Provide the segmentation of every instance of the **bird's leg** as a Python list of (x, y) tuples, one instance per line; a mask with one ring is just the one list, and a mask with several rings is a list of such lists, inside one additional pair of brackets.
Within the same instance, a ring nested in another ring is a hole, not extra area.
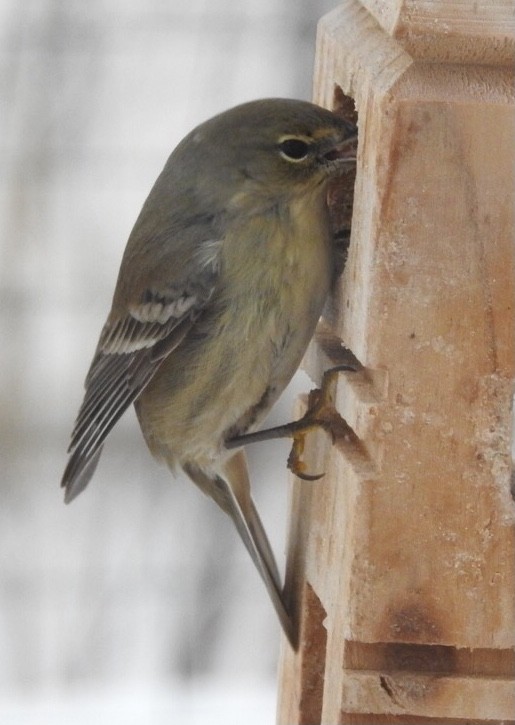
[(333, 440), (342, 435), (348, 435), (351, 430), (347, 423), (343, 420), (334, 407), (334, 388), (333, 383), (339, 372), (346, 371), (356, 372), (359, 368), (355, 365), (343, 364), (331, 368), (324, 372), (320, 388), (313, 389), (309, 394), (306, 413), (297, 421), (267, 429), (233, 437), (226, 441), (226, 448), (230, 449), (251, 443), (280, 438), (288, 437), (293, 438), (292, 448), (288, 460), (288, 467), (295, 475), (304, 480), (312, 481), (320, 479), (324, 474), (308, 474), (305, 470), (305, 465), (301, 459), (305, 444), (305, 438), (308, 433), (316, 428), (321, 428), (330, 434)]

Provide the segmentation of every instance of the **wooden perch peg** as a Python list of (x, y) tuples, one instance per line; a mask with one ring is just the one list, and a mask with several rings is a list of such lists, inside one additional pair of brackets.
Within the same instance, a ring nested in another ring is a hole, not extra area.
[[(360, 363), (359, 370), (339, 372), (330, 382), (330, 397), (338, 416), (348, 424), (347, 434), (329, 436), (322, 431), (307, 435), (301, 459), (308, 472), (327, 474), (317, 482), (292, 481), (286, 589), (299, 633), (299, 652), (282, 647), (278, 725), (515, 723), (515, 508), (511, 494), (515, 347), (515, 270), (513, 205), (515, 133), (513, 8), (510, 3), (404, 0), (346, 0), (320, 22), (317, 44), (315, 101), (344, 113), (358, 112), (359, 139), (351, 234), (346, 267), (303, 365), (318, 386), (337, 352), (349, 348)], [(331, 198), (336, 230), (349, 212), (349, 189), (335, 189)], [(298, 418), (304, 414), (307, 402), (299, 402)]]

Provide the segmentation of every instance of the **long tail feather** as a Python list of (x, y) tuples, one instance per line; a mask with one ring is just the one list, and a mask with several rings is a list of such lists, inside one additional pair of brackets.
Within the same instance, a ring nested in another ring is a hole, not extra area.
[(291, 619), (283, 599), (280, 577), (270, 544), (261, 520), (250, 494), (250, 487), (245, 457), (242, 451), (238, 451), (225, 465), (223, 471), (224, 477), (218, 476), (211, 477), (200, 469), (188, 465), (184, 467), (186, 472), (201, 489), (213, 498), (216, 502), (231, 518), (265, 585), (284, 632), (292, 646), (296, 648), (296, 640)]

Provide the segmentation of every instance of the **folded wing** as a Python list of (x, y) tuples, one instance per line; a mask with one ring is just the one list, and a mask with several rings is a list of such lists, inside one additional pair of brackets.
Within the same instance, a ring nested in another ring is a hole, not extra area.
[(65, 490), (65, 501), (70, 502), (84, 489), (93, 474), (105, 439), (124, 412), (140, 394), (156, 372), (163, 361), (182, 341), (205, 307), (214, 290), (217, 277), (217, 265), (211, 262), (198, 268), (195, 279), (190, 278), (181, 286), (176, 284), (168, 291), (147, 290), (139, 304), (130, 307), (124, 315), (109, 318), (103, 329), (97, 349), (86, 380), (86, 392), (74, 428), (69, 449), (70, 456), (61, 483)]

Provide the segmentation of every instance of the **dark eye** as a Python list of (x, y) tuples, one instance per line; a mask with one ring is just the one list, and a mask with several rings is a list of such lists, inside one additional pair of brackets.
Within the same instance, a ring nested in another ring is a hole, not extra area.
[(308, 155), (309, 149), (309, 144), (302, 140), (297, 138), (292, 138), (282, 141), (279, 145), (280, 153), (289, 160), (298, 161), (303, 160)]

